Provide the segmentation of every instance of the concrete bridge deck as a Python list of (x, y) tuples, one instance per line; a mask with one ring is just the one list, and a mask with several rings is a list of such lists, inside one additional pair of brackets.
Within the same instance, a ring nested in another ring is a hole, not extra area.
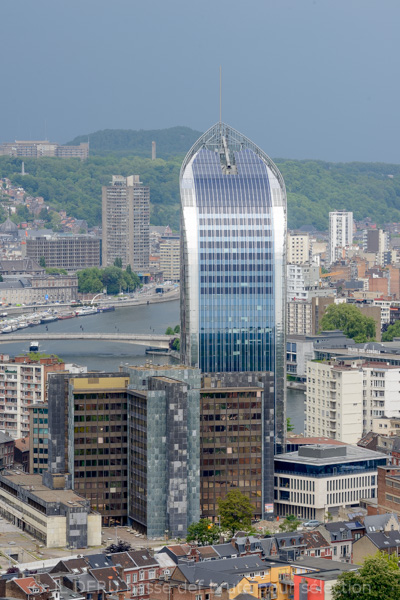
[(77, 340), (90, 341), (106, 341), (120, 343), (124, 343), (168, 349), (170, 342), (178, 336), (151, 334), (115, 333), (88, 333), (84, 332), (70, 333), (37, 333), (31, 330), (30, 332), (3, 334), (0, 335), (0, 343), (22, 342), (35, 340), (40, 341), (46, 341), (53, 340), (58, 341), (69, 340), (73, 341)]

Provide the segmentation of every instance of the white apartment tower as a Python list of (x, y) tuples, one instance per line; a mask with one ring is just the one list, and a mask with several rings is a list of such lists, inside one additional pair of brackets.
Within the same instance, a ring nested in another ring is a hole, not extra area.
[(121, 259), (123, 269), (129, 264), (135, 272), (149, 269), (150, 239), (149, 227), (150, 213), (150, 190), (140, 180), (138, 174), (129, 177), (113, 176), (110, 185), (102, 187), (102, 266), (109, 266), (114, 264), (115, 259)]
[(320, 436), (329, 437), (350, 444), (357, 444), (363, 434), (363, 372), (361, 367), (308, 361), (307, 366), (305, 436), (313, 437)]
[(343, 249), (351, 245), (353, 241), (353, 213), (342, 210), (329, 213), (329, 239), (327, 253), (327, 259), (329, 265), (342, 257)]

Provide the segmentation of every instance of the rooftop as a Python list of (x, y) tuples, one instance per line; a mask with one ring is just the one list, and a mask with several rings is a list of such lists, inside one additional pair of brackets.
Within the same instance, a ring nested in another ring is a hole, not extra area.
[(1, 475), (0, 478), (7, 483), (12, 484), (15, 486), (20, 486), (29, 492), (46, 502), (82, 503), (86, 504), (87, 500), (84, 498), (78, 495), (72, 490), (52, 490), (44, 485), (42, 482), (42, 475), (40, 474), (31, 475), (18, 473), (19, 474)]
[[(313, 465), (327, 465), (339, 463), (343, 463), (368, 460), (374, 460), (386, 458), (384, 454), (356, 446), (348, 445), (345, 446), (345, 455), (340, 452), (335, 453), (331, 445), (327, 444), (318, 444), (320, 445), (303, 446), (299, 451), (275, 455), (275, 461), (281, 461), (299, 463)], [(315, 448), (316, 450), (309, 453), (311, 455), (305, 455), (303, 450), (307, 449), (311, 450)], [(342, 452), (342, 445), (340, 448)]]

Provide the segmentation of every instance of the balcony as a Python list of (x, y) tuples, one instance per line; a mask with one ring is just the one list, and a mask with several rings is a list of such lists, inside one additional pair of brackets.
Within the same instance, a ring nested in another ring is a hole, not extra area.
[(281, 584), (293, 586), (294, 584), (293, 579), (292, 579), (290, 574), (288, 573), (280, 573), (279, 576), (279, 581)]

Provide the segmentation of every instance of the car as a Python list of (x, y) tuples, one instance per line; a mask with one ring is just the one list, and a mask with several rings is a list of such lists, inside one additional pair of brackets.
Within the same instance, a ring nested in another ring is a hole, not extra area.
[(310, 520), (303, 523), (304, 528), (305, 527), (310, 528), (316, 527), (322, 524), (320, 521), (316, 520)]

